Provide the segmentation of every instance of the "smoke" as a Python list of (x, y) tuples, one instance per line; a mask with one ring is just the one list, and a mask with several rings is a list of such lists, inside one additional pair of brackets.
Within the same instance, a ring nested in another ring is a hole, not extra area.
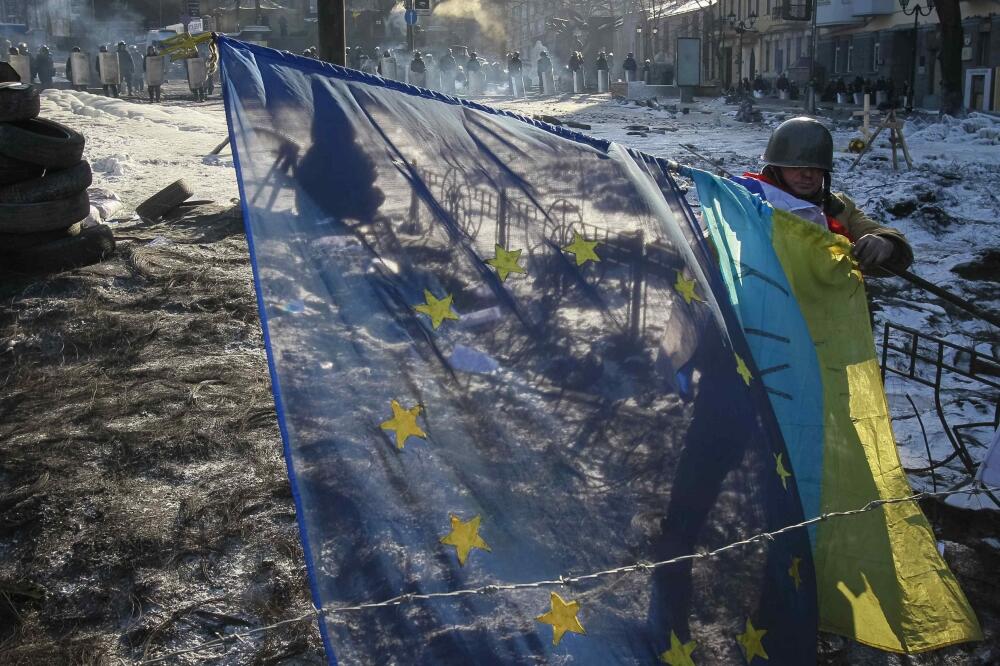
[(475, 21), (478, 25), (482, 34), (489, 39), (498, 43), (503, 41), (506, 36), (502, 16), (498, 15), (496, 4), (486, 4), (481, 0), (446, 0), (434, 7), (433, 16), (439, 18), (469, 19)]

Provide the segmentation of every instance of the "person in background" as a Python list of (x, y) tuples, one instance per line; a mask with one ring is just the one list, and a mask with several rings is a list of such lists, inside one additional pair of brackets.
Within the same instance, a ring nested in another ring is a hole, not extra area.
[(119, 72), (120, 80), (125, 86), (128, 96), (133, 96), (133, 82), (135, 71), (135, 64), (125, 42), (120, 40), (117, 45), (117, 55), (119, 66)]
[(51, 88), (55, 71), (54, 63), (47, 45), (42, 45), (32, 65), (32, 69), (38, 77), (42, 89)]
[(853, 254), (863, 271), (884, 276), (886, 267), (895, 271), (905, 270), (913, 262), (913, 252), (905, 236), (898, 230), (883, 226), (870, 219), (845, 193), (832, 191), (833, 139), (828, 129), (817, 120), (807, 117), (797, 117), (785, 121), (773, 131), (762, 159), (765, 165), (760, 173), (747, 173), (733, 179), (773, 205), (819, 225), (832, 232), (847, 237), (853, 244)]
[(420, 52), (414, 52), (412, 60), (410, 66), (410, 70), (417, 73), (426, 73), (426, 64), (424, 61)]
[(145, 88), (144, 77), (144, 72), (138, 65), (141, 60), (137, 45), (129, 45), (129, 54), (132, 60), (134, 72), (132, 78), (133, 87), (141, 94), (141, 91)]
[[(119, 92), (117, 84), (104, 84), (103, 81), (104, 78), (102, 74), (102, 88), (105, 96), (118, 97)], [(100, 53), (108, 53), (108, 47), (102, 44), (99, 48), (99, 54), (95, 58), (97, 70), (100, 75), (101, 72), (101, 62)]]
[(551, 75), (553, 71), (553, 65), (547, 51), (541, 51), (537, 64), (537, 69), (540, 91), (544, 94), (551, 94), (555, 91), (545, 89), (546, 87), (546, 75)]
[(524, 86), (523, 75), (523, 64), (521, 60), (519, 51), (514, 51), (510, 56), (508, 63), (508, 77), (510, 81), (510, 88), (512, 95), (516, 91), (522, 94), (524, 93), (523, 86)]
[(629, 52), (624, 60), (622, 65), (626, 80), (631, 81), (636, 81), (636, 74), (638, 66), (633, 53)]
[(86, 86), (73, 84), (72, 53), (80, 53), (82, 49), (78, 46), (72, 46), (71, 53), (67, 58), (65, 68), (65, 76), (74, 90), (81, 91), (85, 90)]
[[(150, 85), (147, 87), (148, 97), (150, 102), (161, 102), (161, 85)], [(147, 72), (147, 62), (148, 58), (158, 56), (158, 52), (154, 45), (147, 46), (147, 51), (143, 59), (143, 71)]]

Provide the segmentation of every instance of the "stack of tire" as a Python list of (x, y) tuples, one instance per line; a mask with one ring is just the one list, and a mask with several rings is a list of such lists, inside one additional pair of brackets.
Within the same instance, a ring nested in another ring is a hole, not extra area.
[(0, 83), (0, 271), (31, 272), (51, 272), (95, 263), (114, 252), (114, 235), (107, 225), (84, 226), (82, 222), (90, 214), (90, 203), (87, 190), (92, 181), (90, 164), (82, 159), (85, 140), (81, 134), (59, 123), (38, 118), (40, 103), (38, 91), (32, 86), (16, 83)]

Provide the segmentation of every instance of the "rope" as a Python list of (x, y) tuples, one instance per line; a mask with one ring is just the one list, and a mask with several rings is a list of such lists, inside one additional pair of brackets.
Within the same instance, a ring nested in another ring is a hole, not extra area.
[(743, 540), (731, 543), (709, 551), (679, 556), (670, 559), (653, 562), (641, 562), (596, 572), (574, 576), (561, 576), (557, 579), (505, 584), (494, 583), (478, 587), (444, 592), (422, 593), (408, 593), (377, 602), (366, 602), (352, 605), (312, 610), (297, 617), (280, 621), (273, 624), (225, 636), (191, 647), (139, 662), (143, 664), (159, 663), (177, 656), (205, 650), (284, 626), (335, 614), (391, 607), (418, 601), (497, 593), (503, 591), (511, 591), (549, 587), (563, 587), (591, 580), (640, 572), (647, 573), (659, 568), (683, 562), (713, 558), (727, 551), (764, 541), (773, 541), (777, 536), (819, 523), (829, 519), (856, 515), (871, 511), (886, 505), (918, 501), (927, 498), (941, 498), (958, 494), (978, 494), (982, 492), (999, 492), (1000, 487), (974, 487), (937, 492), (922, 492), (904, 497), (874, 500), (857, 509), (825, 513), (813, 518), (769, 532), (760, 533)]

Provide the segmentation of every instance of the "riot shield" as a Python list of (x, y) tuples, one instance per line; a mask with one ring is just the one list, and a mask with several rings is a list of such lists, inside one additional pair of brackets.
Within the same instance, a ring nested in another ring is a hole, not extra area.
[(205, 59), (200, 58), (191, 58), (186, 60), (187, 66), (187, 75), (189, 87), (192, 91), (201, 89), (207, 86), (207, 71)]
[(604, 93), (608, 92), (609, 88), (609, 73), (605, 70), (600, 70), (597, 72), (598, 92), (600, 93)]
[(520, 73), (515, 73), (509, 77), (510, 81), (510, 92), (513, 97), (523, 97), (525, 94), (525, 87), (523, 75)]
[(98, 54), (100, 81), (102, 85), (119, 85), (121, 80), (117, 53), (102, 52)]
[(412, 69), (409, 73), (409, 84), (420, 87), (426, 87), (426, 72), (413, 72)]
[(398, 80), (397, 65), (396, 59), (393, 57), (388, 58), (384, 58), (382, 62), (382, 76), (386, 79)]
[(485, 88), (484, 78), (481, 71), (472, 71), (468, 73), (468, 94), (473, 95), (482, 95)]
[(541, 76), (541, 80), (542, 90), (544, 94), (549, 95), (554, 94), (555, 90), (553, 74), (551, 71), (544, 71)]
[(576, 72), (572, 72), (572, 77), (573, 93), (581, 93), (583, 90), (583, 82), (581, 73), (578, 71), (574, 71)]
[(145, 74), (147, 83), (150, 87), (163, 85), (165, 79), (166, 61), (166, 56), (146, 56), (145, 63), (146, 70)]
[(448, 94), (455, 95), (455, 74), (454, 70), (444, 70), (441, 72), (442, 78), (442, 91)]
[(70, 62), (72, 78), (71, 83), (73, 86), (84, 87), (88, 86), (90, 82), (90, 58), (87, 54), (78, 52), (70, 53)]
[(32, 80), (31, 65), (30, 57), (25, 55), (8, 55), (8, 62), (20, 78), (21, 83), (30, 84)]

